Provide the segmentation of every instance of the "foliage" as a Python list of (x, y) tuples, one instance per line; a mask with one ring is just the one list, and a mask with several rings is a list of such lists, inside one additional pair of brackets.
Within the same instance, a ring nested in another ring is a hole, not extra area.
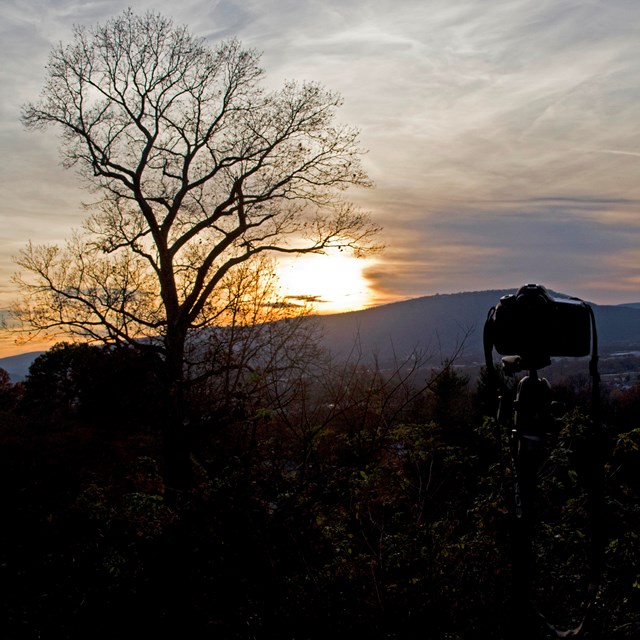
[(0, 412), (13, 409), (20, 400), (23, 390), (22, 384), (18, 383), (12, 383), (9, 373), (0, 367)]
[(150, 425), (157, 423), (158, 417), (155, 407), (158, 401), (157, 393), (156, 360), (152, 353), (141, 351), (130, 347), (104, 348), (82, 343), (58, 343), (34, 360), (24, 383), (22, 407), (28, 413), (37, 415), (39, 420), (55, 421), (71, 415), (82, 417), (91, 416), (93, 421), (113, 427), (115, 421), (122, 426), (134, 423)]
[[(96, 415), (59, 411), (55, 425), (47, 425), (36, 412), (3, 431), (3, 463), (7, 524), (2, 533), (2, 573), (13, 587), (2, 605), (7, 637), (113, 637), (123, 626), (144, 636), (178, 633), (186, 637), (265, 638), (344, 638), (362, 635), (377, 638), (440, 638), (505, 638), (511, 587), (511, 486), (507, 433), (499, 431), (492, 416), (477, 417), (474, 393), (452, 369), (433, 370), (424, 381), (416, 370), (409, 376), (403, 363), (391, 372), (357, 363), (348, 366), (316, 360), (316, 377), (292, 371), (288, 379), (255, 386), (236, 398), (236, 410), (219, 412), (215, 429), (202, 427), (193, 453), (197, 479), (181, 511), (166, 503), (158, 462), (158, 443), (139, 422), (114, 432), (97, 426)], [(582, 594), (586, 579), (589, 536), (581, 442), (589, 438), (590, 421), (582, 407), (570, 408), (549, 444), (538, 478), (539, 504), (534, 540), (535, 556), (534, 600), (536, 607), (561, 628), (574, 626), (582, 615)], [(606, 480), (607, 521), (606, 566), (595, 611), (596, 629), (605, 638), (627, 638), (637, 631), (640, 503), (638, 430), (607, 427)], [(66, 351), (83, 361), (88, 352), (67, 346), (54, 349), (49, 364)], [(543, 624), (530, 623), (530, 638), (550, 638)]]

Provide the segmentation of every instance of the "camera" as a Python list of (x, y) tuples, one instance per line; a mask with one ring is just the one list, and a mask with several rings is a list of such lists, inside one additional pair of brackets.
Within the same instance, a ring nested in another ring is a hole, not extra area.
[(502, 355), (520, 356), (526, 361), (548, 364), (549, 357), (556, 356), (579, 357), (589, 355), (591, 347), (591, 308), (584, 302), (576, 298), (553, 298), (541, 284), (527, 284), (519, 289), (517, 293), (502, 296), (498, 304), (491, 309), (487, 323), (490, 338), (497, 352)]

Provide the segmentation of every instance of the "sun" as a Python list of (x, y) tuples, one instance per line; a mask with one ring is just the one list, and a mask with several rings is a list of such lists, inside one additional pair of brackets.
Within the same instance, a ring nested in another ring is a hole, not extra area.
[(280, 261), (276, 269), (282, 294), (292, 302), (311, 303), (317, 312), (323, 314), (344, 312), (362, 309), (371, 304), (370, 293), (367, 281), (363, 274), (363, 270), (367, 263), (366, 259), (358, 258), (337, 251), (321, 255), (311, 254), (299, 256)]

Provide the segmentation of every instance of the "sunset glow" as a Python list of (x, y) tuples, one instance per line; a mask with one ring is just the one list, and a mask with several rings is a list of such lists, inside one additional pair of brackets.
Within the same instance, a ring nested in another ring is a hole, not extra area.
[(281, 262), (277, 270), (281, 292), (290, 302), (301, 304), (310, 303), (318, 313), (337, 313), (361, 309), (370, 304), (370, 293), (363, 272), (367, 260), (354, 258), (348, 255), (337, 252), (325, 255), (311, 255), (301, 256)]

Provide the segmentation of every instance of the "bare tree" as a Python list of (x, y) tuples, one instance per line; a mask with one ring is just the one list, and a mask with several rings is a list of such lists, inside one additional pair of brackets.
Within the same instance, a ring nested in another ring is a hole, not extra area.
[(25, 295), (17, 315), (38, 331), (64, 330), (109, 342), (132, 341), (159, 336), (168, 400), (165, 433), (171, 460), (166, 481), (179, 489), (187, 485), (188, 449), (180, 427), (185, 378), (185, 350), (191, 332), (215, 323), (221, 315), (217, 289), (239, 266), (261, 253), (322, 253), (335, 246), (359, 253), (372, 249), (378, 229), (342, 196), (349, 186), (371, 186), (361, 164), (357, 130), (335, 123), (340, 97), (314, 83), (288, 83), (273, 93), (262, 89), (258, 53), (243, 49), (236, 39), (220, 43), (215, 50), (156, 12), (139, 16), (128, 10), (92, 30), (76, 26), (72, 43), (55, 47), (50, 54), (41, 101), (23, 106), (23, 124), (30, 130), (54, 125), (62, 132), (61, 153), (65, 167), (75, 167), (99, 197), (81, 235), (74, 236), (65, 248), (28, 246), (17, 259), (23, 271), (19, 281)]

